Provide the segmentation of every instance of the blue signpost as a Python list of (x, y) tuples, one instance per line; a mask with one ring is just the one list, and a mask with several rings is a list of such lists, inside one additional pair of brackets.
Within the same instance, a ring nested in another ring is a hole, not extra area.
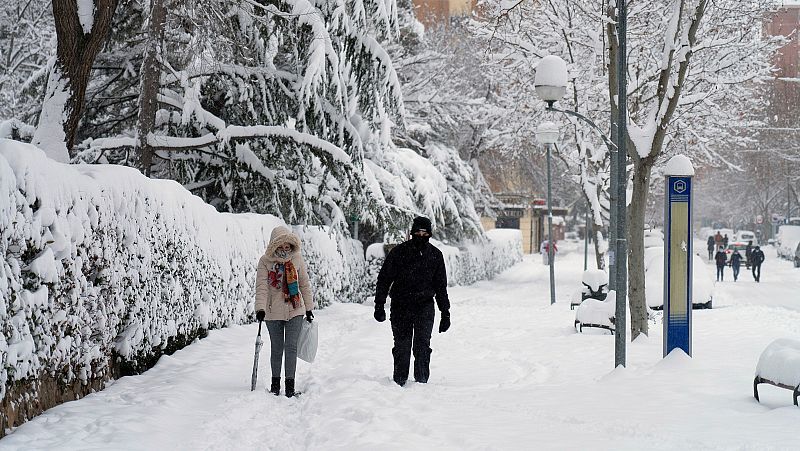
[(692, 237), (691, 229), (692, 211), (692, 178), (694, 171), (690, 160), (681, 154), (670, 158), (665, 169), (665, 222), (664, 283), (663, 324), (664, 332), (663, 354), (665, 358), (673, 349), (680, 348), (688, 355), (692, 354)]

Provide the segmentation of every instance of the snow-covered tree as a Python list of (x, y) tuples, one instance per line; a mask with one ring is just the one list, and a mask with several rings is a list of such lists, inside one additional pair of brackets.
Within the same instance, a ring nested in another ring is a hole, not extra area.
[(47, 152), (50, 157), (58, 161), (65, 162), (69, 161), (70, 151), (75, 141), (79, 122), (82, 116), (85, 94), (95, 58), (104, 43), (112, 22), (117, 5), (117, 0), (78, 1), (72, 0), (51, 0), (57, 38), (55, 59), (49, 69), (46, 91), (33, 140), (35, 144)]
[[(601, 3), (589, 1), (558, 2), (554, 1), (527, 1), (511, 4), (490, 1), (483, 4), (481, 20), (473, 22), (474, 31), (489, 41), (491, 64), (505, 101), (505, 133), (533, 138), (537, 124), (548, 119), (566, 124), (564, 138), (558, 148), (557, 155), (567, 166), (571, 178), (579, 187), (582, 196), (590, 208), (594, 228), (597, 232), (595, 243), (596, 266), (603, 269), (606, 244), (601, 231), (607, 225), (609, 202), (607, 190), (609, 182), (609, 156), (607, 148), (597, 131), (586, 123), (570, 116), (545, 112), (542, 103), (536, 100), (533, 85), (536, 65), (541, 58), (550, 54), (562, 56), (568, 63), (570, 70), (570, 83), (568, 95), (558, 106), (586, 116), (608, 134), (609, 116), (605, 87), (607, 77), (602, 28), (604, 14)], [(513, 141), (511, 147), (517, 147), (523, 142), (521, 137)]]
[[(757, 101), (753, 95), (753, 82), (769, 74), (771, 54), (776, 47), (775, 42), (763, 38), (760, 33), (763, 17), (771, 5), (769, 1), (753, 1), (746, 4), (733, 0), (663, 0), (632, 6), (628, 25), (628, 152), (633, 168), (631, 175), (632, 193), (628, 212), (627, 225), (630, 250), (628, 265), (632, 339), (648, 331), (644, 281), (644, 251), (642, 246), (645, 214), (653, 169), (666, 157), (675, 152), (688, 153), (696, 164), (702, 164), (710, 159), (725, 158), (719, 147), (736, 140), (737, 127), (744, 119), (738, 112), (748, 109)], [(613, 25), (615, 10), (610, 6), (608, 13), (611, 20), (606, 28), (609, 45), (609, 99), (615, 99), (617, 85), (613, 76), (616, 72), (617, 35)], [(616, 113), (616, 104), (611, 101), (612, 114)], [(684, 146), (685, 140), (690, 140), (691, 146)]]
[(6, 121), (0, 127), (0, 137), (30, 137), (34, 130), (30, 124), (35, 124), (41, 105), (37, 95), (47, 81), (48, 63), (52, 53), (52, 43), (55, 33), (50, 2), (45, 0), (25, 0), (27, 1), (4, 2), (0, 6), (0, 121)]
[(501, 109), (494, 103), (491, 80), (484, 71), (485, 66), (476, 63), (476, 56), (485, 52), (485, 42), (472, 34), (464, 25), (463, 20), (454, 19), (448, 24), (441, 24), (424, 30), (421, 24), (413, 18), (410, 8), (401, 10), (401, 43), (390, 48), (402, 84), (406, 113), (406, 127), (394, 129), (394, 143), (426, 157), (445, 178), (450, 196), (448, 203), (434, 217), (444, 226), (446, 235), (478, 236), (482, 234), (477, 211), (489, 214), (498, 204), (491, 194), (478, 165), (479, 157), (498, 143), (495, 124), (502, 119)]
[[(628, 146), (632, 195), (628, 212), (630, 255), (628, 262), (632, 337), (648, 332), (644, 284), (643, 227), (654, 168), (675, 152), (687, 153), (698, 164), (725, 159), (724, 145), (740, 142), (737, 125), (747, 119), (737, 113), (748, 109), (754, 101), (752, 93), (755, 81), (769, 72), (769, 59), (775, 43), (762, 38), (760, 31), (763, 16), (770, 6), (770, 1), (759, 0), (745, 4), (733, 0), (655, 0), (631, 4), (628, 16), (627, 50), (628, 54)], [(616, 113), (616, 57), (617, 47), (615, 3), (596, 0), (572, 0), (567, 2), (522, 0), (514, 3), (487, 1), (484, 7), (493, 21), (486, 31), (503, 44), (500, 65), (530, 84), (533, 69), (540, 58), (548, 54), (556, 54), (568, 61), (570, 74), (569, 98), (560, 103), (587, 115), (603, 128)], [(571, 138), (580, 156), (584, 151), (589, 156), (576, 159), (581, 173), (589, 178), (582, 180), (585, 194), (587, 182), (599, 174), (593, 186), (604, 186), (605, 167), (599, 164), (594, 171), (588, 162), (603, 162), (605, 150), (582, 124), (574, 123), (577, 132)], [(517, 81), (523, 89), (532, 89)]]

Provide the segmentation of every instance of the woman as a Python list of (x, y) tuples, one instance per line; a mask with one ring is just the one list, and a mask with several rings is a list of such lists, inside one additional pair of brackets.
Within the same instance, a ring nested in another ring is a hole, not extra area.
[(300, 253), (300, 238), (284, 226), (278, 226), (272, 232), (270, 242), (264, 254), (259, 261), (257, 271), (255, 311), (257, 320), (261, 321), (265, 319), (270, 338), (272, 378), (270, 392), (277, 396), (280, 392), (281, 359), (285, 354), (285, 396), (290, 397), (295, 395), (295, 376), (298, 339), (304, 313), (308, 322), (313, 321), (313, 296), (308, 277), (306, 266)]
[(724, 277), (724, 269), (726, 265), (727, 261), (727, 256), (721, 245), (715, 255), (715, 259), (717, 271), (717, 281), (723, 281)]
[(730, 259), (732, 269), (735, 283), (738, 279), (738, 275), (740, 271), (741, 259), (741, 254), (739, 254), (738, 250), (734, 249), (733, 253)]

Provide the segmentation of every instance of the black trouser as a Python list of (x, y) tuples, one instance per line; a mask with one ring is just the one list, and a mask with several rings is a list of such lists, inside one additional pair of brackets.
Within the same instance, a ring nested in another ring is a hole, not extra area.
[(417, 382), (426, 383), (429, 377), (429, 370), (431, 350), (430, 343), (435, 313), (433, 300), (428, 300), (417, 302), (392, 301), (390, 318), (394, 340), (394, 346), (392, 350), (394, 361), (394, 372), (393, 377), (394, 381), (400, 384), (404, 383), (408, 378), (411, 354), (413, 348), (414, 362), (414, 377)]
[(761, 268), (761, 264), (759, 263), (757, 264), (753, 264), (752, 269), (752, 273), (755, 280), (755, 281), (759, 282), (760, 280)]
[(717, 276), (716, 274), (717, 281), (720, 281), (724, 279), (724, 270), (725, 266), (723, 265), (717, 265)]
[(709, 255), (708, 259), (711, 260), (713, 259), (713, 248), (709, 248), (708, 251), (708, 255)]

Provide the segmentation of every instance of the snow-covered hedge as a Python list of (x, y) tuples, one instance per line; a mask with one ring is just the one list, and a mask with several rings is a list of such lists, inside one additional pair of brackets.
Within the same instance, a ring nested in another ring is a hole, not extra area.
[[(34, 146), (0, 139), (0, 355), (0, 402), (10, 386), (30, 385), (29, 395), (35, 395), (36, 380), (44, 375), (66, 384), (93, 381), (148, 368), (163, 353), (178, 349), (208, 329), (252, 320), (255, 266), (267, 244), (272, 229), (284, 222), (272, 216), (248, 214), (221, 214), (175, 182), (148, 179), (132, 168), (103, 165), (65, 165), (53, 162)], [(356, 293), (363, 292), (365, 266), (359, 243), (316, 227), (295, 228), (303, 241), (318, 305), (337, 301), (359, 301)]]
[[(494, 229), (486, 233), (488, 241), (472, 243), (458, 247), (447, 245), (432, 238), (431, 243), (441, 250), (444, 256), (448, 279), (448, 286), (468, 285), (480, 280), (491, 279), (496, 275), (522, 259), (522, 243), (520, 231), (513, 229)], [(373, 243), (366, 249), (366, 262), (369, 281), (368, 288), (373, 295), (378, 273), (385, 258), (384, 243)]]

